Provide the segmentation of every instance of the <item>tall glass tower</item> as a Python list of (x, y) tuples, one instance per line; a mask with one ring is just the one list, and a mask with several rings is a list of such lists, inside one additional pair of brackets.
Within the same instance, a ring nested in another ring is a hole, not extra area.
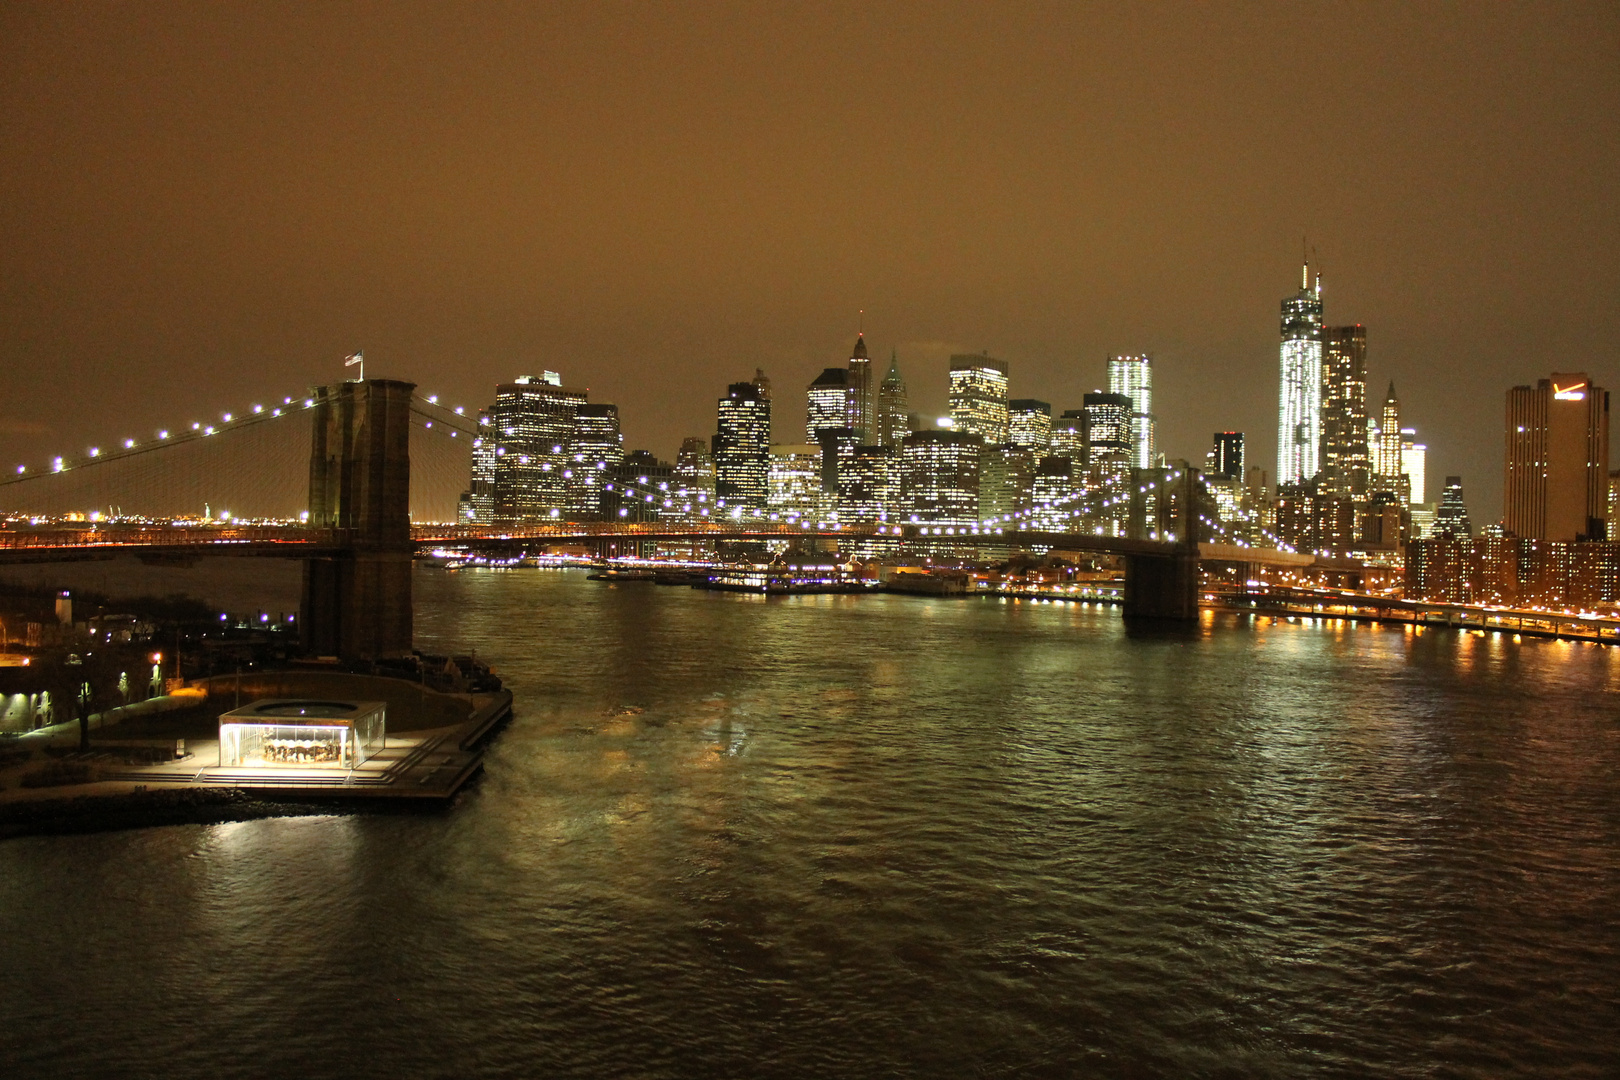
[(1322, 320), (1323, 308), (1319, 275), (1313, 287), (1307, 261), (1302, 271), (1302, 286), (1297, 294), (1281, 301), (1280, 379), (1277, 481), (1279, 485), (1291, 485), (1316, 478), (1321, 462)]
[(1132, 430), (1133, 442), (1130, 465), (1137, 468), (1153, 468), (1156, 454), (1156, 425), (1152, 410), (1152, 374), (1151, 357), (1145, 355), (1116, 355), (1109, 358), (1107, 368), (1110, 393), (1125, 395), (1132, 400)]

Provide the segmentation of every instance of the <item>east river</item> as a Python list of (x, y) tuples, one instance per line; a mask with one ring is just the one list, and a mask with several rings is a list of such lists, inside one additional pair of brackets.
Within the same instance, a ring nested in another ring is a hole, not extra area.
[(35, 1076), (288, 1077), (1598, 1077), (1620, 1070), (1620, 649), (1454, 632), (1213, 616), (1189, 632), (1131, 633), (1113, 608), (1011, 600), (833, 596), (770, 598), (585, 580), (581, 571), (417, 572), (418, 640), (423, 649), (476, 647), (517, 693), (518, 717), (491, 748), (484, 777), (448, 814), (311, 817), (0, 842), (0, 1075)]

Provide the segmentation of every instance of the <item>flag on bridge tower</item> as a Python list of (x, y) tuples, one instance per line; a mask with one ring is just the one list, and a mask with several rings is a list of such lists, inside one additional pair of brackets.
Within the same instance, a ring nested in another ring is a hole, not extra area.
[(358, 351), (345, 357), (345, 367), (357, 365), (360, 365), (359, 379), (355, 381), (364, 382), (363, 351)]

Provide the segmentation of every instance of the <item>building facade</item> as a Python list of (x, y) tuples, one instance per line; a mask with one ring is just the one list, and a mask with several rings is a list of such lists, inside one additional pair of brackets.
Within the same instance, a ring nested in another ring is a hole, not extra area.
[(897, 354), (891, 351), (891, 360), (887, 373), (878, 388), (877, 409), (877, 431), (874, 444), (898, 450), (903, 440), (911, 431), (907, 388), (898, 371)]
[(1132, 466), (1138, 468), (1152, 468), (1156, 463), (1156, 423), (1152, 408), (1152, 367), (1150, 355), (1114, 355), (1109, 358), (1107, 366), (1109, 392), (1127, 397), (1132, 401)]
[(984, 440), (978, 435), (968, 431), (930, 429), (912, 433), (903, 440), (901, 451), (901, 518), (906, 521), (938, 525), (969, 526), (979, 522), (980, 463)]
[(807, 387), (806, 433), (808, 442), (818, 442), (822, 430), (849, 426), (849, 371), (844, 368), (831, 367), (826, 369)]
[(1362, 325), (1325, 327), (1322, 332), (1321, 471), (1321, 491), (1324, 496), (1363, 501), (1368, 495), (1371, 469), (1366, 402), (1366, 331)]
[(1009, 402), (1009, 427), (1008, 442), (1034, 452), (1038, 456), (1048, 453), (1052, 444), (1053, 420), (1051, 403), (1034, 399), (1017, 399)]
[(1323, 304), (1319, 276), (1313, 288), (1307, 263), (1302, 273), (1302, 285), (1298, 293), (1281, 302), (1281, 326), (1277, 484), (1292, 485), (1317, 477), (1321, 459), (1322, 329)]
[(766, 507), (769, 492), (771, 413), (768, 388), (760, 386), (760, 377), (754, 381), (731, 384), (725, 397), (719, 399), (717, 406), (717, 430), (713, 442), (716, 473), (716, 496), (728, 509), (739, 507), (758, 509)]
[(496, 402), (489, 408), (490, 434), (495, 441), (493, 517), (497, 524), (517, 524), (559, 519), (570, 509), (570, 491), (565, 474), (579, 408), (586, 403), (586, 391), (562, 386), (560, 376), (549, 370), (540, 376), (525, 376), (497, 387)]
[(1583, 373), (1554, 373), (1550, 379), (1539, 380), (1536, 386), (1518, 386), (1507, 391), (1503, 526), (1509, 533), (1520, 538), (1563, 541), (1603, 538), (1606, 534), (1609, 419), (1609, 394)]
[(950, 360), (949, 389), (949, 409), (955, 430), (979, 436), (988, 446), (1008, 442), (1008, 364), (985, 354), (954, 354)]

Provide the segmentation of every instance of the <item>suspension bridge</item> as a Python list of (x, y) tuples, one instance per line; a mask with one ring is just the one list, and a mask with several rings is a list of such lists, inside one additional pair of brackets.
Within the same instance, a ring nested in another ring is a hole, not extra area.
[[(456, 523), (456, 501), (469, 480), (476, 423), (461, 409), (418, 394), (410, 381), (371, 379), (316, 388), (173, 428), (163, 428), (17, 468), (0, 480), (0, 563), (105, 558), (130, 552), (150, 561), (185, 561), (207, 556), (296, 558), (305, 562), (301, 616), (305, 645), (317, 654), (368, 658), (408, 653), (412, 643), (410, 561), (419, 550), (456, 545), (487, 552), (515, 552), (540, 543), (693, 542), (829, 539), (848, 544), (871, 542), (909, 550), (1052, 549), (1115, 556), (1124, 563), (1126, 615), (1184, 620), (1197, 617), (1200, 562), (1306, 567), (1313, 559), (1276, 547), (1248, 547), (1226, 534), (1195, 469), (1182, 467), (1112, 492), (1081, 492), (1038, 507), (966, 525), (818, 520), (761, 511), (733, 511), (707, 519), (658, 513), (670, 504), (670, 492), (643, 479), (629, 482), (628, 494), (653, 512), (654, 521), (553, 521), (516, 527)], [(1128, 512), (1132, 535), (1115, 535), (1091, 522)]]

